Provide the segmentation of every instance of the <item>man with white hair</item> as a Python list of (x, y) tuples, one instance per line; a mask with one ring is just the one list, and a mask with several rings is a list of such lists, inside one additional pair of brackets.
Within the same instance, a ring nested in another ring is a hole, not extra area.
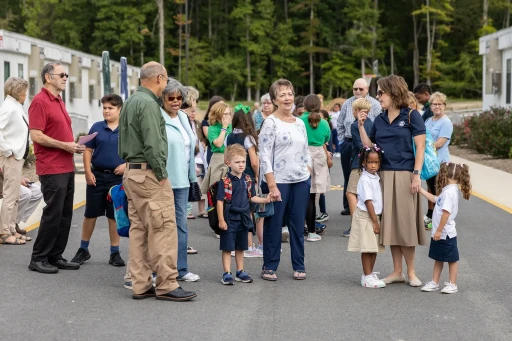
[[(364, 78), (358, 78), (353, 85), (353, 92), (354, 96), (345, 101), (341, 109), (336, 125), (340, 149), (341, 163), (343, 171), (344, 180), (343, 205), (342, 215), (350, 215), (349, 207), (346, 195), (346, 191), (351, 170), (350, 160), (352, 153), (352, 139), (350, 126), (354, 121), (352, 110), (352, 104), (356, 99), (365, 97), (373, 104), (368, 116), (373, 121), (375, 117), (381, 113), (381, 107), (379, 102), (375, 99), (368, 95), (368, 84)], [(342, 233), (346, 237), (350, 237), (350, 228)]]

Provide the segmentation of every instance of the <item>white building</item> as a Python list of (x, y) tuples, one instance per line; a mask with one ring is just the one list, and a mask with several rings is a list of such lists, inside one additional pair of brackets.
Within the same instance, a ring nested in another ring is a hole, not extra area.
[[(72, 119), (73, 131), (75, 136), (82, 132), (87, 132), (89, 128), (94, 122), (102, 120), (102, 109), (100, 100), (103, 94), (102, 57), (88, 54), (34, 38), (0, 29), (0, 75), (2, 82), (0, 82), (0, 105), (4, 99), (4, 82), (8, 77), (13, 76), (21, 77), (29, 81), (29, 95), (24, 105), (26, 112), (32, 99), (40, 90), (42, 86), (42, 82), (40, 74), (43, 66), (49, 62), (61, 62), (69, 76), (66, 89), (61, 95), (65, 101), (66, 107)], [(120, 62), (111, 61), (111, 93), (120, 94)], [(131, 95), (139, 84), (140, 68), (128, 65), (127, 69), (128, 77), (128, 88)]]

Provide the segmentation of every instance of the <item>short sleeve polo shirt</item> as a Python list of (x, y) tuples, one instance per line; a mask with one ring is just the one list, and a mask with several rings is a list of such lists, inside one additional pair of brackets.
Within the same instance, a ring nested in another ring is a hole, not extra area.
[(93, 124), (89, 131), (89, 134), (98, 133), (94, 139), (86, 143), (86, 147), (94, 150), (92, 157), (92, 164), (93, 168), (98, 168), (110, 170), (113, 170), (125, 162), (118, 154), (118, 128), (111, 130), (106, 121), (100, 121)]
[(422, 118), (419, 112), (415, 110), (411, 110), (409, 125), (409, 115), (410, 109), (404, 107), (397, 118), (390, 123), (387, 111), (385, 111), (376, 117), (369, 135), (370, 140), (378, 145), (384, 152), (381, 166), (381, 170), (406, 171), (412, 172), (414, 168), (415, 159), (412, 140), (414, 136), (422, 135), (426, 134), (426, 129)]
[[(64, 103), (60, 95), (55, 96), (44, 87), (33, 99), (28, 111), (29, 115), (29, 129), (42, 131), (45, 135), (53, 139), (63, 142), (73, 142), (74, 140), (71, 124), (71, 120)], [(73, 154), (57, 148), (52, 148), (46, 147), (34, 142), (34, 151), (36, 158), (36, 173), (39, 175), (45, 175), (69, 173), (74, 171)]]

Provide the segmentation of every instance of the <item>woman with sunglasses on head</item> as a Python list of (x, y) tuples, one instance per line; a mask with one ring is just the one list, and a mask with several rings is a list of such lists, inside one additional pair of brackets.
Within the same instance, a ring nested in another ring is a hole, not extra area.
[[(243, 146), (247, 152), (245, 174), (251, 176), (253, 187), (257, 184), (259, 173), (259, 165), (260, 165), (258, 153), (258, 137), (253, 120), (250, 113), (250, 107), (239, 103), (234, 109), (234, 113), (232, 123), (233, 129), (232, 133), (228, 135), (225, 141), (225, 146), (227, 147), (234, 144), (239, 144)], [(244, 251), (244, 257), (252, 258), (257, 257), (263, 257), (263, 224), (256, 224), (256, 232), (258, 237), (259, 243), (258, 247), (255, 247), (253, 243), (252, 236), (253, 232), (249, 230), (248, 239), (249, 250)]]
[(197, 182), (194, 159), (195, 153), (196, 138), (190, 125), (189, 119), (186, 113), (180, 110), (183, 100), (187, 94), (185, 88), (176, 80), (170, 79), (166, 87), (162, 93), (162, 101), (163, 105), (161, 109), (165, 122), (168, 147), (168, 156), (166, 168), (172, 188), (174, 196), (174, 203), (176, 214), (176, 220), (178, 235), (178, 258), (177, 263), (178, 275), (177, 280), (182, 281), (193, 282), (199, 280), (199, 276), (188, 271), (187, 256), (188, 228), (187, 230), (187, 208), (190, 183)]
[[(425, 125), (419, 112), (408, 108), (409, 104), (409, 97), (407, 84), (403, 78), (395, 75), (391, 75), (378, 80), (378, 89), (377, 93), (383, 112), (375, 118), (372, 129), (368, 135), (364, 127), (364, 122), (368, 116), (365, 112), (358, 113), (359, 131), (363, 145), (369, 146), (375, 143), (381, 147), (383, 151), (380, 175), (382, 183), (384, 205), (381, 219), (380, 244), (390, 246), (393, 260), (394, 272), (382, 280), (387, 284), (398, 282), (405, 282), (406, 278), (402, 271), (402, 257), (406, 259), (407, 271), (407, 279), (410, 286), (418, 287), (422, 284), (416, 275), (414, 264), (416, 245), (425, 245), (427, 240), (423, 226), (423, 217), (421, 208), (420, 195), (421, 182), (420, 175), (423, 164), (425, 148), (426, 134)], [(413, 142), (416, 148), (416, 156), (413, 148)]]

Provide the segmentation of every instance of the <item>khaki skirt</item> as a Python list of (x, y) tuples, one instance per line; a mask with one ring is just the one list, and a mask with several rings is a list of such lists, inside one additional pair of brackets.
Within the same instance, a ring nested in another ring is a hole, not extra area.
[[(352, 252), (369, 253), (378, 253), (384, 251), (384, 246), (379, 244), (379, 234), (374, 233), (373, 224), (370, 215), (366, 212), (358, 208), (357, 207), (352, 219), (351, 226), (350, 236), (348, 244), (348, 251)], [(379, 219), (380, 222), (379, 216), (376, 217)]]
[(382, 186), (383, 198), (383, 210), (381, 218), (381, 223), (380, 244), (388, 246), (396, 245), (401, 246), (409, 246), (425, 245), (428, 239), (424, 226), (420, 196), (421, 197), (420, 193), (412, 194), (410, 187), (412, 181), (413, 173), (406, 171), (381, 171), (380, 174)]
[(224, 161), (224, 153), (213, 153), (202, 183), (200, 187), (202, 194), (206, 194), (208, 192), (208, 188), (213, 184), (218, 181), (228, 172), (228, 168)]
[(330, 190), (331, 183), (330, 178), (329, 169), (327, 163), (327, 156), (323, 146), (309, 146), (310, 155), (312, 160), (312, 165), (311, 186), (310, 193), (325, 193)]

